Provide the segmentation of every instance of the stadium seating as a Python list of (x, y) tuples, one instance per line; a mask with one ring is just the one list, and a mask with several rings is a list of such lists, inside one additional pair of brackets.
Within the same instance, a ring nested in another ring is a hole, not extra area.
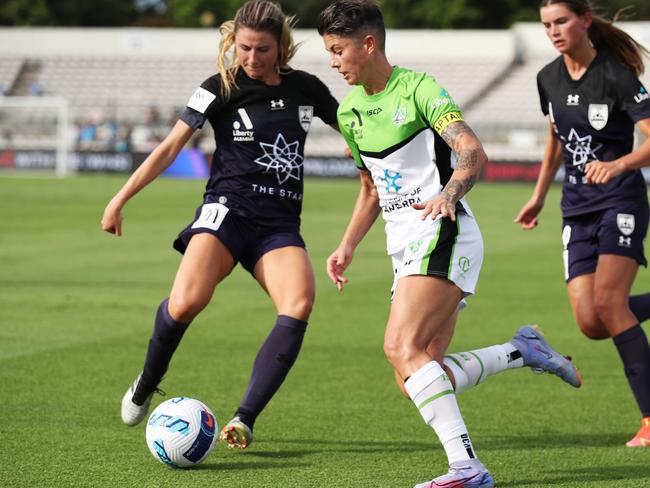
[[(217, 44), (214, 31), (183, 29), (136, 30), (126, 29), (0, 29), (0, 87), (9, 95), (30, 93), (28, 85), (37, 87), (37, 95), (62, 97), (69, 102), (71, 122), (75, 122), (77, 135), (86, 124), (110, 126), (114, 132), (121, 126), (126, 127), (134, 149), (148, 151), (163, 137), (194, 90), (203, 80), (215, 72), (214, 58)], [(452, 95), (462, 108), (466, 119), (482, 139), (491, 159), (506, 161), (540, 161), (546, 134), (546, 122), (540, 111), (535, 79), (537, 71), (557, 55), (545, 38), (539, 23), (516, 24), (510, 31), (393, 31), (388, 34), (387, 54), (391, 62), (433, 75)], [(336, 98), (341, 100), (350, 89), (337, 72), (329, 67), (327, 55), (318, 36), (313, 31), (296, 31), (296, 40), (302, 44), (291, 66), (313, 73), (326, 83)], [(341, 156), (344, 147), (342, 139), (317, 119), (313, 123), (306, 149), (307, 156)], [(631, 27), (643, 43), (650, 30), (650, 23), (638, 23)], [(199, 144), (204, 151), (212, 151), (214, 144), (209, 127)], [(39, 36), (39, 50), (30, 49), (29, 36)], [(35, 143), (37, 147), (47, 146), (47, 137), (41, 135)], [(102, 144), (89, 144), (86, 148), (99, 149)], [(419, 45), (432, 49), (413, 48)]]

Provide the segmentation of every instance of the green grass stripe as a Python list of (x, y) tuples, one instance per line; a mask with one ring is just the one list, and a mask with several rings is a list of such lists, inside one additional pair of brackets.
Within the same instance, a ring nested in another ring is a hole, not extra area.
[(478, 361), (481, 367), (481, 371), (477, 380), (476, 384), (477, 386), (480, 382), (484, 372), (484, 366), (479, 356), (474, 353), (470, 351), (467, 353), (470, 354), (475, 357)]
[(436, 232), (434, 239), (430, 241), (429, 245), (425, 254), (423, 257), (420, 270), (420, 274), (426, 275), (430, 257), (438, 242), (441, 230), (442, 224), (442, 219), (440, 219)]
[(419, 404), (417, 408), (421, 409), (428, 404), (443, 396), (454, 393), (454, 389), (450, 389), (438, 393), (425, 400), (420, 404)]

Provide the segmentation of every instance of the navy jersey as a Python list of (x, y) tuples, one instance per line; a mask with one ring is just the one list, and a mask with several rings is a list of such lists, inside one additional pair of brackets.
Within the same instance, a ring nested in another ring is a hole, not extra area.
[(337, 103), (327, 88), (318, 78), (305, 72), (294, 70), (281, 74), (281, 83), (275, 87), (250, 78), (240, 69), (237, 74), (236, 83), (227, 99), (223, 97), (221, 89), (221, 76), (217, 74), (205, 80), (192, 96), (180, 118), (193, 128), (201, 128), (207, 119), (215, 131), (216, 147), (204, 198), (205, 202), (219, 202), (240, 215), (257, 219), (263, 224), (298, 224), (302, 204), (304, 144), (313, 116), (317, 116), (328, 124), (336, 123)]
[(561, 56), (543, 68), (537, 75), (538, 90), (543, 113), (550, 116), (556, 135), (561, 141), (566, 172), (563, 189), (562, 208), (565, 218), (608, 208), (617, 202), (647, 199), (646, 185), (640, 170), (625, 172), (604, 185), (587, 184), (584, 176), (585, 164), (593, 160), (612, 161), (632, 151), (633, 145), (634, 124), (640, 120), (650, 118), (650, 97), (645, 88), (633, 73), (608, 52), (601, 50), (580, 79), (572, 81)]

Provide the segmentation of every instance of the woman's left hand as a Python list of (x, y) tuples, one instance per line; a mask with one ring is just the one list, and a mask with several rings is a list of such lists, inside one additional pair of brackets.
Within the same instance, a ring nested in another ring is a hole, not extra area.
[(610, 180), (623, 173), (624, 169), (618, 159), (610, 162), (604, 162), (595, 160), (585, 164), (585, 175), (588, 183), (593, 184), (604, 184), (609, 182)]

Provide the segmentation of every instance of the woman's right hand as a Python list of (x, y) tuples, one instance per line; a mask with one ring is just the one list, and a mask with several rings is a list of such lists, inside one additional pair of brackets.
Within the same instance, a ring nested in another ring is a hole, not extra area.
[(336, 285), (339, 292), (343, 291), (343, 286), (348, 283), (348, 279), (342, 275), (351, 262), (354, 251), (350, 246), (341, 243), (336, 250), (327, 258), (327, 271), (328, 275), (334, 284)]
[(122, 235), (122, 218), (121, 205), (120, 205), (111, 200), (105, 209), (101, 222), (102, 230), (114, 234), (118, 237)]
[(533, 196), (522, 208), (514, 220), (514, 222), (520, 224), (523, 230), (532, 230), (538, 225), (538, 221), (537, 217), (541, 211), (544, 203)]

